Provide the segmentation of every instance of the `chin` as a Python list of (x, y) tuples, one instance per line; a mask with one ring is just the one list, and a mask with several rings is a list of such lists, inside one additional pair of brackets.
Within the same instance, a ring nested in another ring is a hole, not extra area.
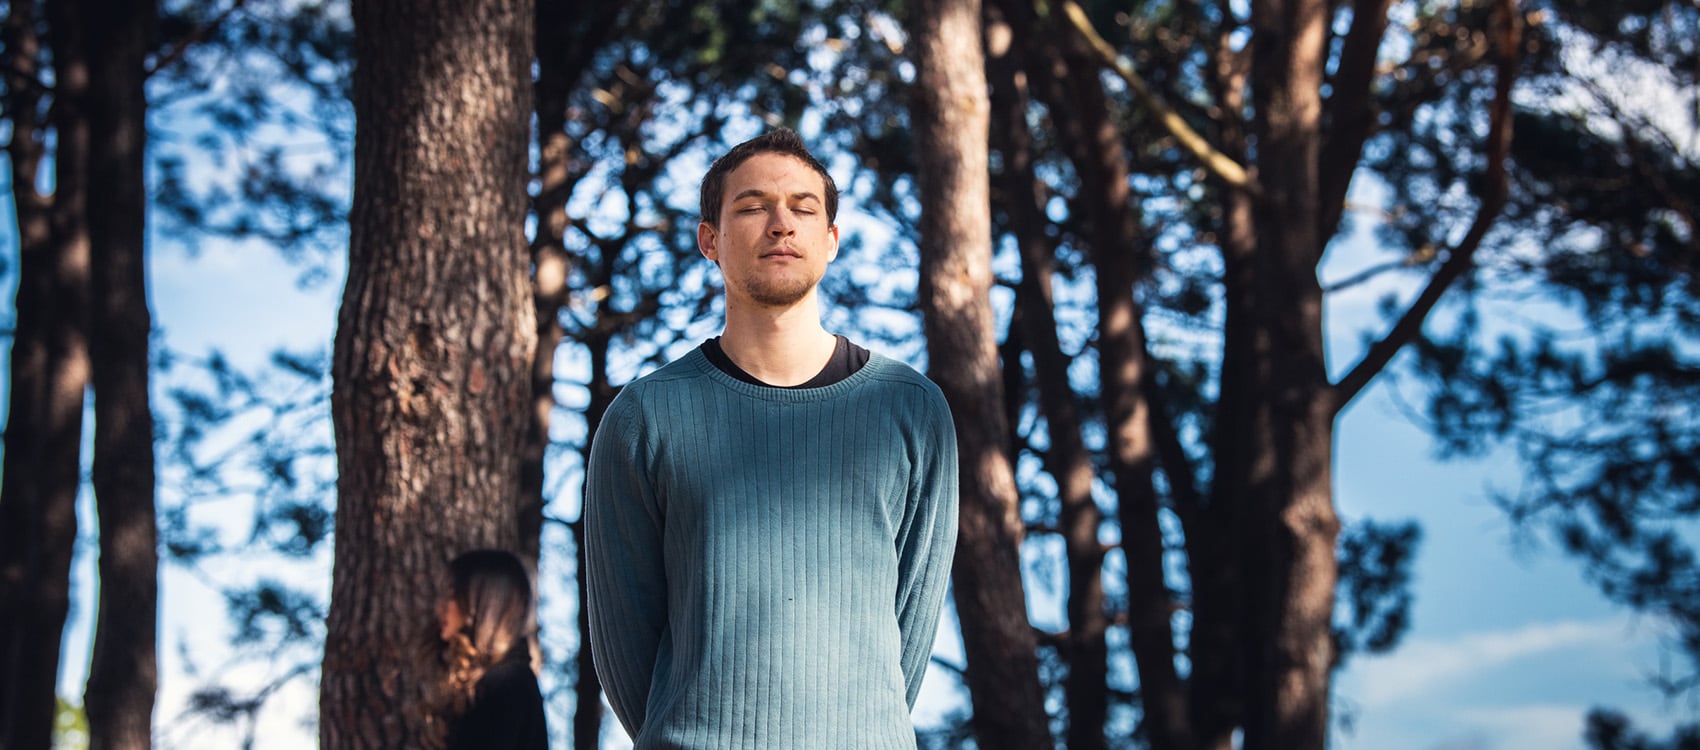
[(813, 283), (799, 281), (795, 283), (768, 283), (745, 286), (742, 296), (756, 304), (769, 307), (790, 307), (806, 299), (815, 287)]

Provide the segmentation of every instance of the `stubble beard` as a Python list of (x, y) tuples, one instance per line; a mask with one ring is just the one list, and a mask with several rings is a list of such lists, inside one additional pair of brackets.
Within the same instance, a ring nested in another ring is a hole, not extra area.
[(815, 281), (806, 275), (800, 276), (785, 274), (776, 277), (753, 272), (744, 277), (740, 286), (742, 290), (751, 301), (766, 307), (790, 307), (803, 300), (814, 289)]

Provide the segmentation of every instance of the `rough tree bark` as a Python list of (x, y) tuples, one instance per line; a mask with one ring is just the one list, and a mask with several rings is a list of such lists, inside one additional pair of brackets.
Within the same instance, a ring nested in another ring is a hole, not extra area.
[(1017, 554), (1023, 531), (1007, 437), (993, 316), (988, 295), (992, 280), (987, 141), (989, 119), (979, 0), (922, 0), (911, 5), (908, 24), (917, 72), (912, 113), (922, 210), (920, 222), (920, 302), (932, 377), (938, 382), (953, 411), (960, 446), (961, 504), (960, 534), (953, 568), (956, 607), (962, 630), (976, 741), (984, 749), (1046, 747), (1051, 743), (1037, 671), (1034, 634), (1028, 622)]
[(1326, 746), (1329, 686), (1333, 657), (1331, 622), (1337, 567), (1335, 549), (1339, 526), (1331, 492), (1332, 404), (1324, 352), (1321, 288), (1315, 273), (1327, 238), (1320, 235), (1314, 217), (1319, 217), (1322, 89), (1329, 4), (1326, 0), (1254, 0), (1250, 9), (1255, 43), (1250, 77), (1261, 196), (1254, 203), (1257, 251), (1252, 261), (1256, 281), (1248, 308), (1266, 348), (1255, 367), (1254, 442), (1244, 467), (1251, 518), (1244, 571), (1250, 576), (1250, 642), (1259, 644), (1248, 663), (1248, 687), (1254, 697), (1245, 718), (1245, 749), (1321, 750)]
[(144, 258), (147, 191), (144, 172), (146, 135), (145, 58), (151, 47), (157, 11), (154, 0), (84, 0), (80, 21), (86, 23), (90, 80), (88, 103), (90, 130), (89, 185), (88, 207), (92, 273), (90, 350), (95, 426), (91, 476), (99, 527), (99, 595), (94, 645), (84, 699), (92, 748), (152, 748), (152, 717), (158, 682), (156, 656), (158, 566), (153, 433), (149, 386), (151, 316), (148, 307)]
[[(9, 614), (0, 620), (0, 746), (17, 750), (45, 750), (51, 746), (57, 671), (69, 601), (69, 572), (77, 530), (75, 503), (81, 482), (80, 466), (85, 396), (89, 376), (86, 341), (89, 269), (86, 205), (88, 129), (83, 107), (88, 80), (79, 27), (61, 7), (53, 12), (54, 82), (52, 122), (44, 121), (43, 45), (37, 34), (40, 18), (35, 2), (14, 0), (4, 21), (5, 108), (11, 127), (8, 149), (19, 255), (15, 327), (12, 340), (3, 479), (0, 489), (0, 610)], [(55, 131), (54, 192), (46, 195), (37, 190), (50, 127)]]
[(420, 642), (429, 638), (434, 596), (446, 561), (465, 548), (487, 546), (519, 549), (520, 460), (532, 397), (531, 374), (536, 332), (525, 231), (534, 10), (530, 0), (356, 0), (354, 103), (357, 121), (349, 267), (335, 342), (332, 403), (339, 469), (333, 584), (321, 681), (320, 740), (325, 749), (420, 747), (433, 732), (425, 690), (436, 674)]

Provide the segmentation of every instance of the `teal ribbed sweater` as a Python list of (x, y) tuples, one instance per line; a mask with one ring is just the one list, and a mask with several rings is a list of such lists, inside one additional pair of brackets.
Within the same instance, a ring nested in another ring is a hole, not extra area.
[(855, 748), (863, 750), (916, 747), (910, 714), (929, 658), (954, 552), (958, 497), (955, 435), (948, 409), (937, 386), (905, 365), (877, 354), (847, 379), (822, 388), (784, 389), (746, 384), (716, 369), (699, 349), (627, 386), (614, 401), (595, 435), (586, 479), (585, 534), (591, 648), (607, 698), (639, 750), (682, 747), (694, 750)]

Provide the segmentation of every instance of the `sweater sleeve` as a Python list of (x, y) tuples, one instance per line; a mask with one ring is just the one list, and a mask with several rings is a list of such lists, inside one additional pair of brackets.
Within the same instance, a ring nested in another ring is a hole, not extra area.
[(635, 396), (629, 390), (615, 399), (594, 437), (585, 481), (584, 534), (590, 642), (596, 671), (616, 715), (630, 736), (636, 737), (643, 724), (657, 657), (668, 617), (663, 547), (663, 519), (661, 505), (645, 469), (644, 437)]
[(909, 495), (896, 541), (899, 564), (896, 612), (902, 639), (902, 668), (906, 683), (908, 704), (912, 709), (918, 697), (936, 635), (939, 617), (947, 591), (957, 532), (959, 493), (957, 443), (951, 415), (941, 393), (932, 389), (928, 417), (922, 423), (914, 475), (910, 478)]

